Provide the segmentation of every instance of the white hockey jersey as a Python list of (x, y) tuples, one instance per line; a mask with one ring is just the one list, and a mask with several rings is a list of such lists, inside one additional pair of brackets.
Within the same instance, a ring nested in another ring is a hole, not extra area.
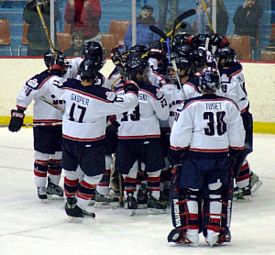
[(246, 91), (245, 88), (245, 81), (244, 76), (242, 72), (242, 67), (240, 63), (235, 63), (232, 67), (228, 68), (224, 68), (220, 70), (221, 82), (221, 86), (217, 93), (218, 95), (226, 97), (232, 99), (238, 106), (241, 112), (247, 111), (246, 110), (249, 104)]
[(108, 115), (118, 114), (126, 111), (130, 108), (133, 108), (137, 105), (138, 101), (137, 95), (130, 91), (128, 93), (118, 96), (109, 89), (94, 85), (85, 87), (81, 85), (81, 81), (74, 79), (69, 79), (61, 85), (54, 88), (54, 93), (59, 96), (60, 99), (65, 101), (65, 110), (63, 116), (63, 138), (73, 141), (80, 142), (89, 143), (102, 140), (105, 138), (106, 120)]
[(185, 100), (187, 100), (196, 97), (201, 96), (201, 94), (198, 89), (199, 83), (199, 76), (195, 75), (194, 76), (190, 76), (186, 83), (182, 85), (182, 91), (184, 99)]
[(47, 69), (41, 73), (34, 76), (28, 80), (20, 91), (18, 95), (16, 100), (17, 108), (25, 110), (32, 101), (34, 101), (33, 112), (33, 122), (37, 124), (40, 123), (47, 124), (51, 125), (53, 123), (62, 121), (62, 112), (64, 108), (64, 102), (58, 98), (54, 94), (49, 91), (49, 86), (53, 86), (53, 83), (55, 79), (63, 80), (57, 76), (50, 75)]
[[(158, 88), (149, 84), (139, 84), (138, 105), (134, 108), (130, 108), (122, 114), (117, 115), (117, 120), (120, 125), (118, 129), (118, 139), (135, 139), (156, 138), (160, 137), (160, 129), (159, 120), (167, 120), (169, 116), (169, 106), (167, 101), (162, 91)], [(124, 93), (122, 89), (118, 88), (116, 92), (119, 97), (123, 97)]]
[(189, 151), (203, 153), (227, 153), (230, 147), (237, 150), (244, 149), (245, 133), (241, 116), (240, 117), (240, 112), (237, 106), (232, 100), (214, 95), (203, 95), (203, 96), (186, 101), (183, 107), (179, 109), (173, 126), (170, 139), (171, 149), (176, 150), (182, 150), (189, 147)]
[(178, 88), (176, 84), (172, 83), (167, 83), (162, 86), (162, 90), (168, 103), (169, 107), (169, 117), (167, 121), (160, 121), (160, 124), (162, 128), (167, 127), (172, 128), (172, 127), (177, 109), (184, 99), (183, 95), (182, 90)]

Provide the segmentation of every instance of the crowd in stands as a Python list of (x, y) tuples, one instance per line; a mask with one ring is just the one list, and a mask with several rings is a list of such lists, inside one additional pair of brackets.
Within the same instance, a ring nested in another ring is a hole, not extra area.
[[(269, 40), (271, 33), (271, 0), (239, 0), (240, 4), (234, 12), (234, 16), (230, 15), (228, 7), (224, 0), (217, 0), (217, 26), (216, 31), (222, 35), (228, 35), (229, 26), (233, 26), (232, 34), (235, 36), (249, 36), (252, 54), (251, 58), (256, 59), (260, 59), (261, 51), (269, 45)], [(76, 37), (72, 36), (76, 32), (80, 32), (83, 36), (83, 41), (89, 41), (89, 40), (101, 42), (102, 34), (100, 30), (100, 23), (103, 16), (103, 13), (101, 0), (61, 0), (55, 1), (56, 5), (55, 12), (55, 29), (58, 25), (58, 21), (70, 28), (66, 31), (62, 28), (62, 33), (71, 33), (71, 44), (73, 49), (75, 42), (73, 41)], [(141, 44), (148, 45), (159, 37), (148, 28), (152, 25), (156, 26), (167, 33), (172, 30), (175, 19), (180, 13), (179, 9), (180, 1), (176, 0), (167, 1), (163, 0), (151, 0), (143, 1), (139, 0), (137, 3), (137, 9), (139, 13), (137, 17), (137, 44)], [(30, 24), (27, 37), (29, 43), (27, 55), (32, 56), (42, 55), (48, 47), (48, 42), (36, 8), (37, 0), (30, 0), (26, 1), (0, 1), (0, 8), (13, 8), (23, 7), (23, 21)], [(197, 12), (196, 17), (191, 20), (187, 20), (187, 26), (184, 31), (188, 33), (208, 33), (213, 31), (211, 20), (212, 14), (211, 0), (198, 0), (194, 6)], [(50, 0), (38, 0), (46, 25), (50, 29), (50, 18), (49, 11)], [(127, 47), (132, 46), (132, 25), (129, 19), (129, 27), (125, 34), (124, 38), (120, 38), (119, 42), (124, 42)], [(119, 19), (124, 19), (121, 14)], [(262, 29), (264, 25), (267, 29)], [(0, 10), (0, 19), (1, 17), (1, 9)], [(73, 51), (69, 51), (71, 55)], [(57, 37), (57, 44), (59, 43)]]

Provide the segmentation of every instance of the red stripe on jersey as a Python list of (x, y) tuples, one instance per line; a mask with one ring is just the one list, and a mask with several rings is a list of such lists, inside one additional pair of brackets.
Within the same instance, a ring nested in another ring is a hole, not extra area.
[(82, 138), (74, 137), (63, 134), (62, 137), (67, 139), (69, 140), (83, 142), (91, 142), (103, 140), (105, 137), (105, 135), (99, 136), (101, 137), (91, 138)]
[(118, 136), (118, 139), (123, 139), (121, 140), (126, 139), (139, 139), (154, 138), (159, 138), (160, 136), (160, 134), (155, 134), (157, 135), (151, 135), (135, 136)]
[(230, 74), (230, 79), (234, 76), (241, 72), (243, 70), (241, 69), (238, 70), (234, 72), (235, 73)]
[(206, 149), (194, 148), (190, 148), (189, 151), (200, 152), (215, 153), (228, 152), (229, 150), (228, 148), (220, 149)]
[(186, 150), (187, 147), (178, 147), (170, 146), (170, 149), (177, 151), (184, 150)]
[(231, 149), (238, 150), (244, 150), (245, 148), (245, 146), (241, 147), (234, 147), (230, 146)]

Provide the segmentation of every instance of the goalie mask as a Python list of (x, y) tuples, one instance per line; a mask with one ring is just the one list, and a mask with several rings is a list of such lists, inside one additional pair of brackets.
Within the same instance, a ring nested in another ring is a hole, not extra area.
[(199, 89), (202, 93), (209, 94), (214, 94), (220, 87), (220, 77), (218, 71), (215, 69), (209, 67), (204, 69), (203, 69), (202, 73), (200, 77), (199, 85)]

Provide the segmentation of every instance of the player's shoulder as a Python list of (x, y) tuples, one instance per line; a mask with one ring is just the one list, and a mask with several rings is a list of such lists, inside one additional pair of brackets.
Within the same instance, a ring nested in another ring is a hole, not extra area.
[(143, 84), (139, 84), (139, 91), (141, 91), (150, 95), (153, 97), (156, 97), (157, 93), (158, 93), (160, 88), (151, 84), (152, 83), (141, 83)]
[(39, 89), (41, 85), (42, 84), (48, 79), (51, 77), (51, 76), (48, 71), (49, 70), (44, 70), (44, 71), (40, 73), (35, 75), (28, 80), (26, 82), (26, 86), (27, 86), (33, 89)]

